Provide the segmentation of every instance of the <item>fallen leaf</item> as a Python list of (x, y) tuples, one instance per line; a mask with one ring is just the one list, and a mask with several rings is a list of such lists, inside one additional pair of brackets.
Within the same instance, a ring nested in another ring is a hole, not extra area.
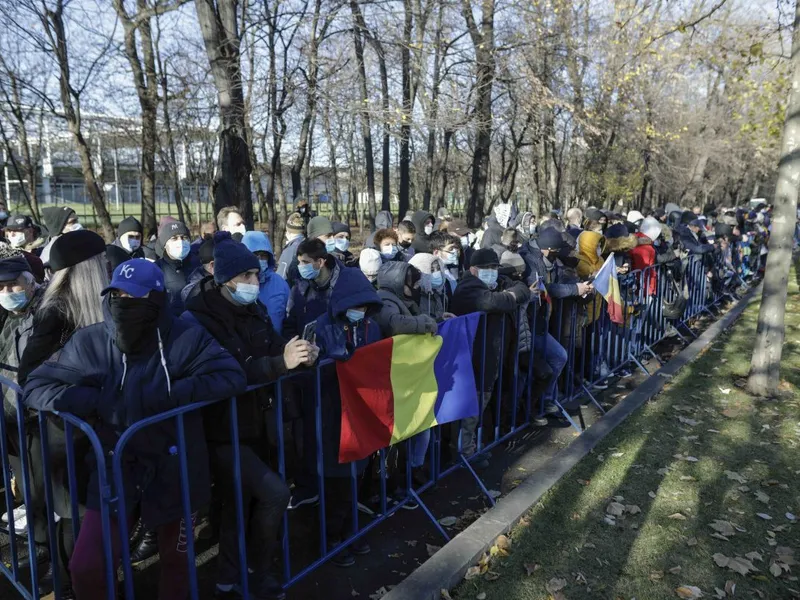
[(696, 426), (699, 422), (695, 420), (681, 416), (678, 416), (678, 420), (682, 423), (691, 426)]
[(723, 394), (726, 395), (730, 394), (731, 390), (730, 388), (723, 388), (718, 386), (719, 391)]
[(692, 547), (697, 545), (698, 541), (696, 537), (691, 537), (686, 540), (687, 546)]
[(664, 575), (664, 571), (654, 571), (649, 574), (649, 579), (652, 581), (657, 581), (663, 579)]
[(755, 496), (757, 500), (765, 504), (769, 504), (770, 496), (760, 490), (755, 491)]
[(772, 517), (769, 515), (765, 513), (758, 513), (755, 515), (764, 520), (772, 520)]
[(447, 589), (442, 588), (440, 591), (440, 600), (452, 600), (452, 598), (449, 593)]
[(728, 538), (721, 534), (717, 533), (714, 533), (710, 535), (712, 537), (723, 540), (724, 541), (729, 541), (729, 538)]
[(453, 516), (448, 516), (440, 519), (439, 518), (439, 522), (442, 526), (447, 527), (451, 527), (456, 524), (457, 520), (458, 521), (457, 517)]
[(508, 550), (511, 545), (511, 540), (505, 535), (501, 534), (495, 541), (495, 545), (499, 548), (504, 550)]
[[(369, 595), (370, 600), (378, 600), (388, 594), (387, 588), (383, 586), (374, 593)], [(444, 594), (441, 598), (445, 598)], [(447, 598), (450, 598), (448, 593)]]
[(524, 563), (523, 566), (527, 576), (529, 576), (536, 572), (540, 567), (540, 565), (535, 563)]
[(485, 592), (481, 592), (476, 596), (476, 600), (485, 600), (487, 596)]
[(464, 578), (466, 580), (470, 580), (475, 578), (481, 575), (481, 567), (477, 565), (468, 568)]
[(500, 574), (496, 572), (492, 571), (488, 571), (486, 574), (485, 579), (488, 581), (493, 581), (497, 580), (500, 576)]
[(549, 593), (553, 593), (557, 592), (566, 587), (567, 583), (566, 579), (558, 578), (553, 577), (545, 585), (546, 589)]
[(747, 575), (749, 572), (758, 570), (752, 563), (751, 561), (741, 557), (735, 557), (731, 558), (719, 553), (715, 553), (712, 557), (717, 565), (724, 568), (725, 567), (742, 575)]
[(431, 557), (437, 552), (441, 549), (441, 547), (436, 545), (426, 544), (426, 546), (427, 552), (429, 557)]
[(733, 525), (729, 521), (721, 520), (716, 520), (709, 524), (711, 528), (723, 535), (730, 536), (735, 535), (736, 531)]
[(650, 491), (649, 493), (648, 491), (648, 495), (651, 499), (655, 499), (656, 498), (656, 494), (652, 491)]
[(670, 515), (669, 514), (668, 518), (674, 520), (686, 520), (686, 518), (683, 514), (679, 513), (674, 513)]
[(681, 481), (697, 481), (695, 477), (686, 475), (682, 476), (680, 478)]
[(678, 597), (683, 599), (692, 600), (703, 597), (703, 593), (699, 587), (693, 586), (688, 586), (684, 585), (684, 586), (679, 587), (675, 590)]
[(356, 591), (357, 590), (352, 589), (351, 592), (351, 596), (353, 597), (357, 597), (361, 595)]
[(625, 509), (628, 513), (633, 514), (637, 514), (641, 513), (641, 509), (639, 506), (635, 505), (625, 505)]
[(736, 588), (736, 583), (731, 580), (727, 580), (725, 586), (725, 593), (729, 595), (730, 596), (734, 596)]
[(686, 461), (691, 462), (698, 462), (699, 459), (693, 456), (687, 456), (685, 459)]
[(783, 572), (783, 570), (777, 562), (772, 562), (772, 563), (769, 568), (770, 573), (775, 577), (779, 577)]
[(745, 553), (745, 557), (752, 561), (762, 561), (763, 563), (763, 558), (761, 554), (756, 551), (753, 551), (746, 554)]
[(406, 544), (411, 547), (416, 547), (417, 543), (418, 543), (417, 540), (408, 540), (407, 539)]
[(673, 574), (674, 575), (680, 574), (682, 567), (680, 566), (676, 566), (669, 569), (669, 573)]
[(587, 486), (591, 483), (590, 482), (589, 480), (577, 479), (576, 482), (581, 485), (583, 486)]
[(728, 479), (736, 481), (740, 483), (746, 483), (747, 481), (743, 476), (736, 472), (728, 470), (725, 470), (724, 473)]

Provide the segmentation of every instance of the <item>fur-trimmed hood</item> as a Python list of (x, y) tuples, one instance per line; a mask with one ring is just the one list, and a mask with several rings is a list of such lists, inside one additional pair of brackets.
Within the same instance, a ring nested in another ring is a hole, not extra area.
[(623, 237), (613, 238), (606, 238), (606, 244), (604, 252), (606, 255), (612, 252), (619, 253), (628, 252), (638, 246), (638, 239), (635, 235), (631, 234)]

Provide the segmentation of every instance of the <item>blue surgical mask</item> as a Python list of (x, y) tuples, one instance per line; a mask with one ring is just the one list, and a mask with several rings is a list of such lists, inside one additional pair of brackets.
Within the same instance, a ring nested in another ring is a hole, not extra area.
[(362, 311), (354, 309), (348, 309), (346, 312), (346, 318), (352, 323), (357, 323), (362, 321), (365, 317), (365, 311)]
[(259, 285), (253, 284), (237, 283), (235, 290), (229, 289), (232, 297), (239, 303), (245, 305), (251, 304), (257, 300), (259, 293)]
[(435, 289), (441, 288), (443, 286), (444, 280), (442, 272), (438, 271), (431, 274), (430, 277), (431, 287)]
[(297, 266), (300, 275), (303, 279), (310, 280), (316, 279), (320, 272), (320, 270), (315, 268), (313, 264), (301, 264)]
[(0, 211), (0, 220), (3, 220), (7, 219), (9, 215), (8, 214), (6, 211)]
[(28, 302), (28, 298), (25, 291), (18, 292), (0, 293), (0, 305), (6, 310), (12, 312), (16, 312), (25, 307)]
[(442, 252), (441, 257), (445, 265), (451, 266), (458, 265), (458, 254), (455, 252)]
[(349, 239), (341, 238), (335, 238), (335, 248), (341, 252), (344, 252), (348, 250), (350, 243)]
[(171, 240), (166, 243), (166, 248), (169, 256), (175, 260), (182, 261), (189, 254), (190, 248), (190, 242), (187, 240)]
[(269, 262), (270, 261), (266, 260), (259, 259), (260, 269), (261, 267), (261, 272), (267, 272), (269, 269)]
[(478, 278), (490, 288), (495, 288), (498, 277), (498, 271), (494, 269), (478, 269)]
[(387, 252), (382, 250), (381, 253), (382, 257), (386, 258), (387, 259), (393, 259), (396, 255), (398, 251), (397, 246), (392, 245), (394, 246), (391, 246), (391, 250)]
[(334, 238), (330, 238), (325, 241), (325, 247), (327, 252), (333, 252), (336, 248), (336, 241)]

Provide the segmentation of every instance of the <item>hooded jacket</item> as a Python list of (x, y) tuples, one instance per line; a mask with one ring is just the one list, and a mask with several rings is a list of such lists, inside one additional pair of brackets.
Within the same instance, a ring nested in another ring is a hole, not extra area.
[(504, 230), (495, 217), (492, 216), (487, 219), (488, 228), (485, 230), (481, 239), (480, 246), (481, 249), (491, 248), (493, 249), (498, 246), (502, 247), (501, 241)]
[(49, 206), (43, 208), (41, 212), (44, 225), (51, 240), (57, 237), (63, 233), (62, 231), (68, 220), (76, 214), (74, 210), (65, 206)]
[[(35, 410), (69, 412), (83, 418), (95, 418), (94, 428), (105, 452), (108, 480), (112, 481), (112, 454), (120, 435), (131, 425), (141, 420), (187, 404), (230, 397), (244, 391), (246, 383), (244, 372), (231, 355), (202, 329), (172, 317), (166, 305), (161, 307), (158, 328), (163, 344), (162, 352), (155, 340), (139, 355), (124, 355), (115, 343), (116, 330), (106, 298), (104, 302), (104, 322), (78, 330), (55, 358), (32, 372), (25, 387), (24, 403)], [(179, 457), (174, 450), (178, 443), (175, 421), (170, 419), (145, 428), (133, 435), (121, 453), (123, 488), (127, 510), (132, 513), (140, 502), (143, 522), (150, 528), (180, 519), (182, 515)], [(208, 456), (200, 411), (192, 411), (183, 416), (189, 477), (191, 506), (196, 509), (207, 503), (210, 497), (210, 477), (208, 467)], [(93, 453), (89, 453), (91, 476), (87, 491), (87, 507), (96, 510), (100, 507), (97, 467)]]
[(630, 251), (632, 271), (643, 271), (639, 277), (644, 279), (642, 288), (645, 292), (646, 296), (652, 296), (656, 294), (657, 288), (657, 271), (654, 269), (646, 269), (656, 264), (656, 252), (651, 239), (642, 233), (637, 233), (633, 235), (637, 238), (638, 245)]
[(281, 334), (286, 313), (286, 308), (290, 291), (289, 284), (274, 271), (275, 263), (271, 241), (267, 235), (261, 232), (247, 231), (241, 241), (252, 252), (267, 252), (270, 257), (267, 270), (259, 272), (259, 299), (266, 308), (273, 326), (278, 334)]
[(331, 273), (329, 280), (322, 287), (315, 281), (299, 278), (291, 290), (287, 306), (287, 316), (284, 322), (283, 330), (285, 339), (291, 339), (295, 336), (302, 335), (305, 326), (327, 312), (332, 292), (336, 285), (340, 274), (345, 268), (342, 264), (329, 254), (325, 263)]
[(404, 289), (407, 271), (411, 267), (408, 263), (392, 261), (384, 264), (379, 271), (377, 279), (378, 287), (378, 295), (384, 305), (375, 319), (380, 326), (384, 337), (389, 337), (401, 334), (423, 334), (427, 332), (435, 332), (435, 320), (431, 317), (421, 313), (418, 303), (405, 299)]
[[(597, 255), (597, 247), (603, 238), (602, 234), (591, 231), (585, 231), (577, 237), (577, 254), (579, 261), (577, 268), (577, 273), (582, 280), (586, 280), (590, 277), (597, 273), (604, 263), (603, 257)], [(587, 306), (587, 310), (588, 322), (593, 322), (601, 313), (603, 300), (600, 294), (595, 294), (592, 300)]]
[[(445, 265), (441, 259), (429, 254), (421, 253), (411, 258), (409, 264), (419, 269), (422, 274), (420, 285), (421, 292), (419, 306), (421, 313), (432, 317), (438, 322), (442, 320), (445, 312), (447, 312), (452, 293)], [(435, 290), (432, 286), (430, 278), (433, 263), (438, 265), (443, 278), (443, 285)]]
[(434, 215), (427, 211), (421, 210), (414, 213), (411, 220), (416, 230), (416, 235), (412, 247), (415, 252), (424, 253), (428, 253), (431, 251), (430, 246), (430, 235), (425, 233), (424, 228), (425, 222), (429, 219), (434, 219)]
[[(247, 375), (247, 385), (255, 385), (275, 381), (287, 371), (283, 357), (283, 353), (286, 342), (274, 329), (265, 307), (258, 301), (252, 304), (243, 306), (236, 305), (223, 297), (220, 286), (215, 283), (210, 275), (198, 285), (199, 293), (189, 299), (183, 319), (200, 325), (224, 348), (230, 352)], [(263, 412), (269, 403), (269, 389), (264, 387), (243, 393), (237, 397), (237, 416), (240, 440), (244, 442), (257, 442), (264, 433), (265, 421)], [(205, 408), (204, 415), (207, 440), (220, 443), (231, 443), (230, 412), (228, 403), (219, 403)]]
[(374, 243), (374, 238), (375, 232), (381, 229), (391, 229), (393, 226), (393, 215), (388, 211), (381, 211), (377, 213), (375, 220), (375, 231), (370, 233), (364, 245), (365, 248), (373, 248), (379, 250)]
[(299, 235), (286, 244), (280, 255), (280, 260), (277, 269), (277, 274), (284, 279), (291, 288), (296, 281), (300, 279), (297, 267), (298, 263), (297, 256), (297, 250), (299, 246), (305, 239), (304, 235)]

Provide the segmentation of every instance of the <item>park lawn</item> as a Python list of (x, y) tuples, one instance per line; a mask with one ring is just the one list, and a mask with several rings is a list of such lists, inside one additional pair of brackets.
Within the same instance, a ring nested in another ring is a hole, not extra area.
[[(671, 381), (662, 392), (613, 432), (535, 505), (512, 534), (507, 556), (496, 548), (487, 573), (474, 568), (472, 576), (451, 593), (453, 598), (487, 600), (565, 599), (652, 600), (694, 596), (690, 585), (700, 589), (704, 598), (800, 598), (800, 564), (794, 565), (793, 551), (800, 561), (800, 525), (793, 516), (800, 513), (800, 294), (793, 269), (786, 313), (787, 332), (783, 355), (782, 399), (758, 401), (736, 386), (748, 371), (759, 306), (753, 303), (734, 327), (718, 337), (713, 346)], [(612, 519), (608, 512), (623, 508), (625, 513)]]

